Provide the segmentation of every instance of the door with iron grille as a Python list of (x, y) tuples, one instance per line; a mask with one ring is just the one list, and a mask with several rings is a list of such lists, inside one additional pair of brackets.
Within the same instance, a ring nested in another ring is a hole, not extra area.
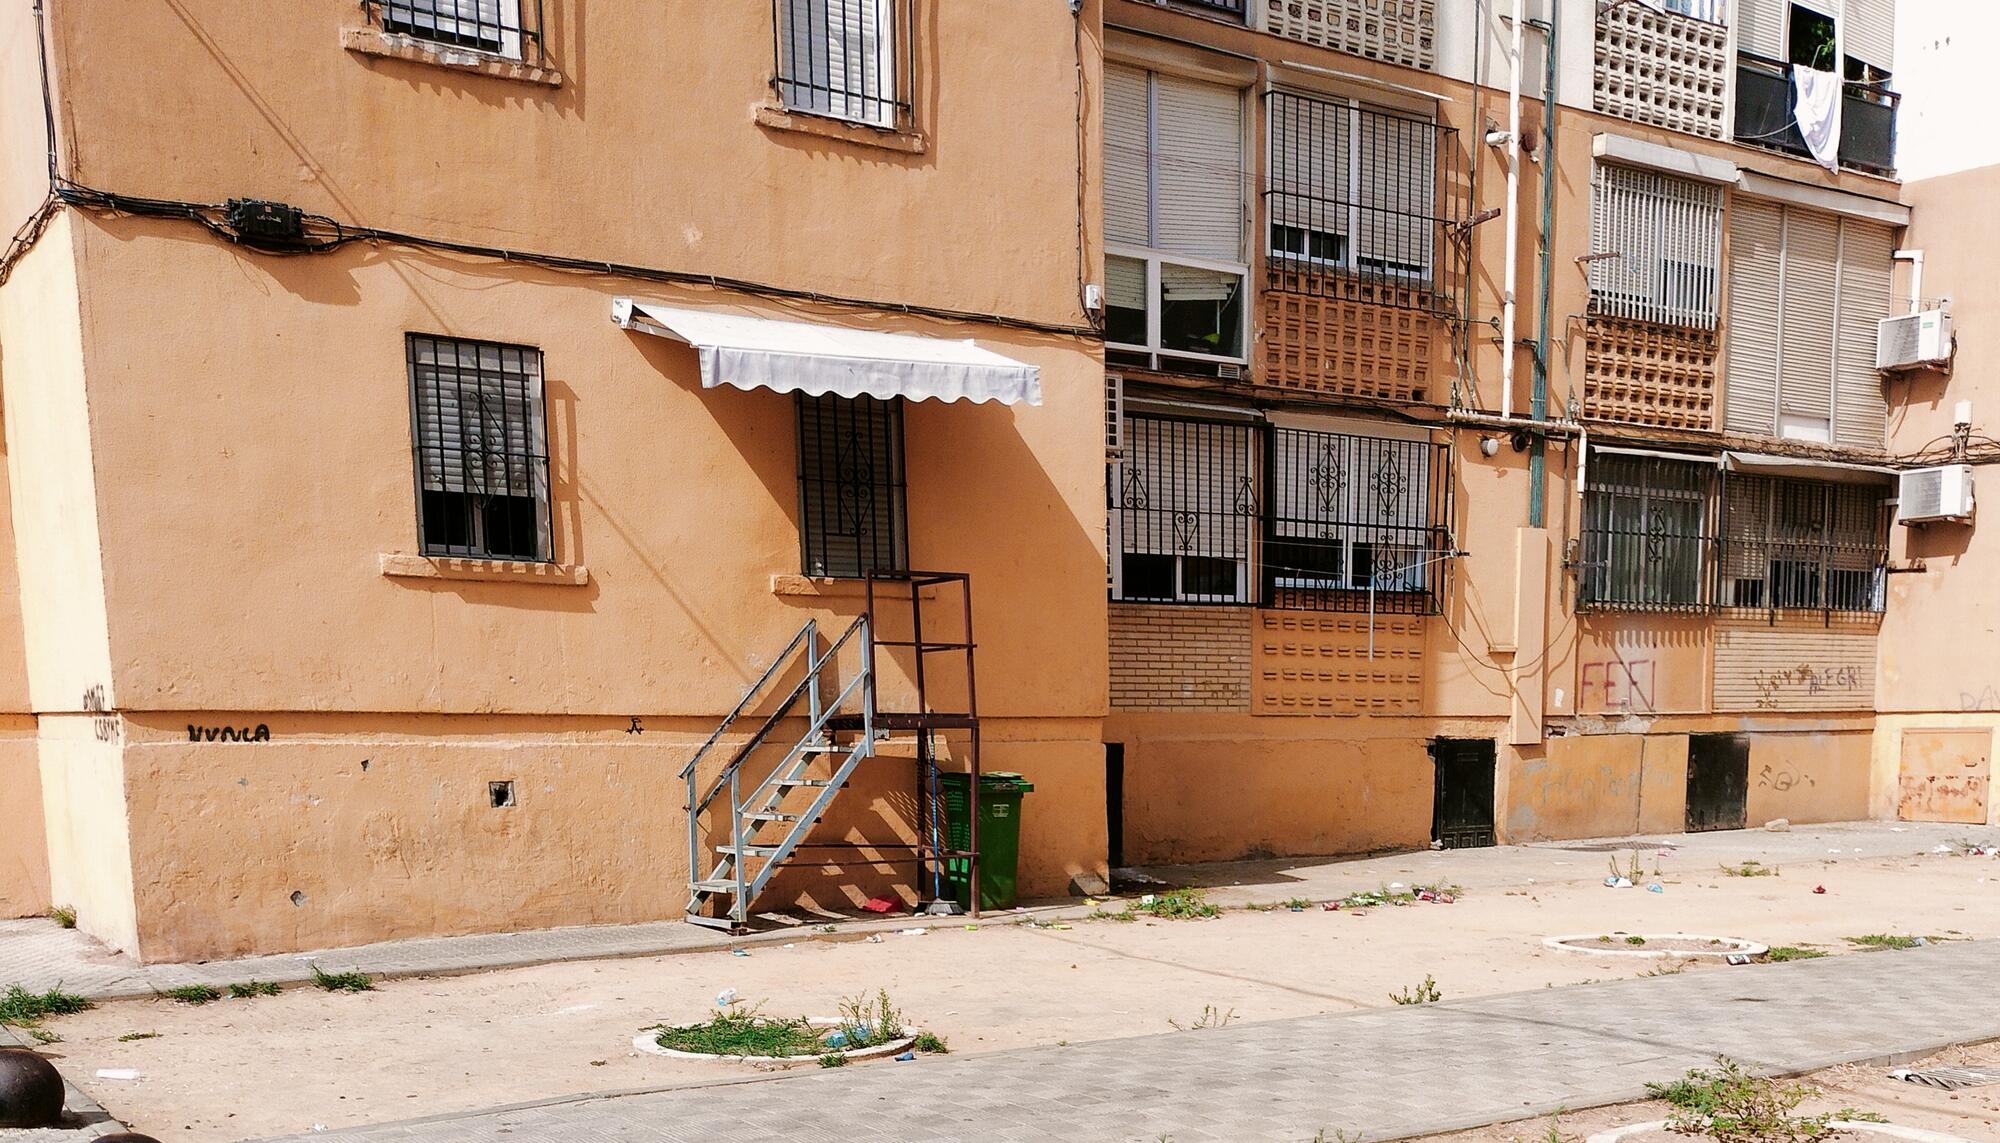
[(1437, 739), (1428, 748), (1435, 765), (1435, 792), (1432, 836), (1435, 842), (1447, 849), (1495, 846), (1495, 782), (1496, 750), (1493, 740)]
[(1746, 736), (1719, 734), (1690, 735), (1686, 803), (1686, 828), (1688, 832), (1742, 829), (1746, 826), (1749, 758), (1749, 740)]

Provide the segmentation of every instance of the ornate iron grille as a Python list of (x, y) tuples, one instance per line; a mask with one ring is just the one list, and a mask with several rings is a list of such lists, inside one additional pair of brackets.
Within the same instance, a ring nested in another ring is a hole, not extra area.
[(912, 9), (909, 0), (773, 0), (775, 89), (787, 109), (893, 129), (910, 123), (914, 43)]
[(810, 576), (856, 578), (873, 571), (907, 571), (907, 520), (902, 407), (900, 401), (884, 401), (869, 397), (797, 396), (798, 465), (803, 572)]
[(428, 555), (545, 561), (553, 557), (541, 352), (536, 348), (411, 334), (406, 337), (406, 355), (411, 382), (419, 527), (423, 552)]
[(1712, 462), (1598, 454), (1592, 454), (1586, 472), (1581, 535), (1582, 561), (1578, 582), (1580, 607), (1610, 610), (1697, 610), (1709, 606), (1713, 598), (1716, 535), (1712, 529), (1718, 469)]
[(1724, 530), (1721, 563), (1721, 605), (1741, 609), (1876, 613), (1883, 611), (1888, 519), (1881, 488), (1873, 485), (1798, 480), (1752, 475), (1729, 475), (1724, 482)]
[(1250, 604), (1283, 609), (1365, 611), (1371, 606), (1381, 612), (1420, 613), (1436, 610), (1448, 577), (1444, 557), (1450, 550), (1449, 446), (1434, 442), (1135, 414), (1126, 418), (1124, 460), (1113, 466), (1109, 494), (1115, 544), (1114, 595), (1125, 600)]
[(1279, 291), (1329, 296), (1455, 315), (1464, 310), (1460, 296), (1466, 285), (1462, 227), (1467, 211), (1466, 167), (1456, 131), (1425, 119), (1370, 108), (1354, 102), (1275, 91), (1268, 94), (1269, 172), (1265, 190), (1269, 287)]
[(540, 65), (546, 61), (542, 0), (362, 0), (363, 10), (385, 30), (455, 47), (484, 51)]

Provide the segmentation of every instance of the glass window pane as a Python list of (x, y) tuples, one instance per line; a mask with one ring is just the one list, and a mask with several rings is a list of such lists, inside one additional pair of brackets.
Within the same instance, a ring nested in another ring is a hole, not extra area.
[(1242, 281), (1241, 275), (1162, 263), (1161, 268), (1161, 348), (1226, 357), (1242, 357)]
[(1147, 345), (1146, 278), (1146, 264), (1143, 260), (1107, 255), (1106, 261), (1106, 338), (1109, 342), (1138, 346)]

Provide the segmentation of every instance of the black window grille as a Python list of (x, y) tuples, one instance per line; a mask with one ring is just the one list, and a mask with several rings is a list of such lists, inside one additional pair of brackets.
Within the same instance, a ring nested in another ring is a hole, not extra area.
[[(1735, 141), (1804, 157), (1811, 157), (1796, 120), (1796, 90), (1791, 74), (1796, 65), (1739, 54), (1736, 72)], [(1838, 161), (1842, 166), (1893, 175), (1900, 94), (1887, 88), (1888, 75), (1850, 60), (1843, 96)]]
[(1458, 294), (1465, 288), (1464, 229), (1468, 195), (1457, 131), (1426, 119), (1371, 108), (1352, 101), (1273, 91), (1268, 95), (1269, 171), (1265, 188), (1269, 287), (1283, 292), (1321, 295), (1454, 314), (1463, 309)]
[(1218, 12), (1241, 20), (1245, 13), (1245, 0), (1179, 0), (1185, 5), (1196, 10)]
[(787, 110), (827, 116), (893, 129), (910, 124), (914, 35), (909, 0), (773, 0), (775, 89)]
[(1713, 462), (1594, 453), (1586, 467), (1579, 579), (1579, 606), (1607, 610), (1698, 610), (1711, 604), (1716, 535), (1712, 529), (1718, 470)]
[(411, 386), (419, 528), (424, 555), (542, 561), (551, 559), (550, 489), (541, 351), (531, 347), (410, 334), (405, 341)]
[(1445, 584), (1450, 494), (1447, 446), (1433, 442), (1254, 424), (1136, 415), (1126, 417), (1124, 455), (1113, 470), (1108, 500), (1115, 532), (1114, 596), (1123, 600), (1251, 604), (1282, 609), (1364, 611), (1388, 612), (1419, 613), (1436, 610)]
[(1724, 484), (1724, 529), (1721, 559), (1721, 605), (1741, 609), (1876, 613), (1883, 611), (1888, 519), (1882, 489), (1874, 485), (1824, 482), (1749, 475), (1728, 475)]
[(803, 573), (813, 576), (856, 578), (873, 571), (907, 571), (907, 518), (902, 406), (899, 400), (884, 401), (869, 397), (807, 396), (797, 396), (799, 492)]
[(386, 31), (451, 46), (487, 52), (540, 65), (545, 59), (543, 0), (362, 0), (365, 11)]

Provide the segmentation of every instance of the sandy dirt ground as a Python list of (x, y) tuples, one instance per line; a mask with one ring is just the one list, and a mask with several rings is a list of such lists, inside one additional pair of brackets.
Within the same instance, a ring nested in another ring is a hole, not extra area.
[[(1387, 1005), (1391, 994), (1432, 975), (1447, 1000), (1672, 971), (1679, 962), (1579, 955), (1542, 948), (1545, 935), (1694, 932), (1857, 955), (1843, 938), (1875, 933), (1951, 938), (2000, 937), (2000, 859), (1930, 856), (1786, 866), (1778, 876), (1739, 878), (1658, 858), (1663, 894), (1574, 883), (1476, 889), (1452, 903), (1348, 911), (1230, 910), (1219, 920), (1078, 921), (1067, 928), (922, 919), (923, 936), (887, 935), (878, 941), (806, 938), (739, 956), (721, 951), (642, 959), (568, 963), (467, 976), (383, 982), (375, 992), (348, 996), (295, 987), (276, 997), (191, 1007), (163, 1000), (113, 1002), (47, 1025), (64, 1039), (48, 1052), (119, 1119), (170, 1142), (214, 1143), (500, 1105), (579, 1093), (725, 1082), (756, 1074), (742, 1066), (670, 1060), (634, 1052), (631, 1038), (647, 1025), (704, 1019), (725, 987), (771, 1014), (832, 1015), (839, 998), (886, 988), (910, 1021), (942, 1034), (958, 1054), (1163, 1033), (1199, 1019), (1209, 1005), (1232, 1020), (1253, 1021)], [(97, 1078), (101, 1069), (136, 1069), (137, 1080)], [(1731, 971), (1727, 966), (1696, 964), (1687, 971)], [(1655, 856), (1640, 855), (1652, 881)]]
[[(1854, 1067), (1833, 1068), (1788, 1082), (1806, 1085), (1816, 1091), (1793, 1114), (1803, 1116), (1852, 1109), (1877, 1115), (1897, 1126), (1921, 1129), (1983, 1143), (2000, 1138), (2000, 1084), (1949, 1092), (1889, 1078), (1890, 1067)], [(1427, 1136), (1419, 1143), (1550, 1143), (1552, 1126), (1559, 1143), (1580, 1143), (1592, 1135), (1622, 1126), (1667, 1119), (1674, 1109), (1663, 1103), (1643, 1103), (1578, 1112), (1551, 1119), (1547, 1117), (1439, 1136)], [(1967, 1066), (2000, 1071), (2000, 1043), (1957, 1048), (1899, 1067), (1917, 1069), (1945, 1066)], [(1630, 1137), (1622, 1143), (1693, 1143), (1687, 1135), (1656, 1133)], [(1844, 1143), (1863, 1143), (1877, 1137), (1852, 1132), (1838, 1137)]]

